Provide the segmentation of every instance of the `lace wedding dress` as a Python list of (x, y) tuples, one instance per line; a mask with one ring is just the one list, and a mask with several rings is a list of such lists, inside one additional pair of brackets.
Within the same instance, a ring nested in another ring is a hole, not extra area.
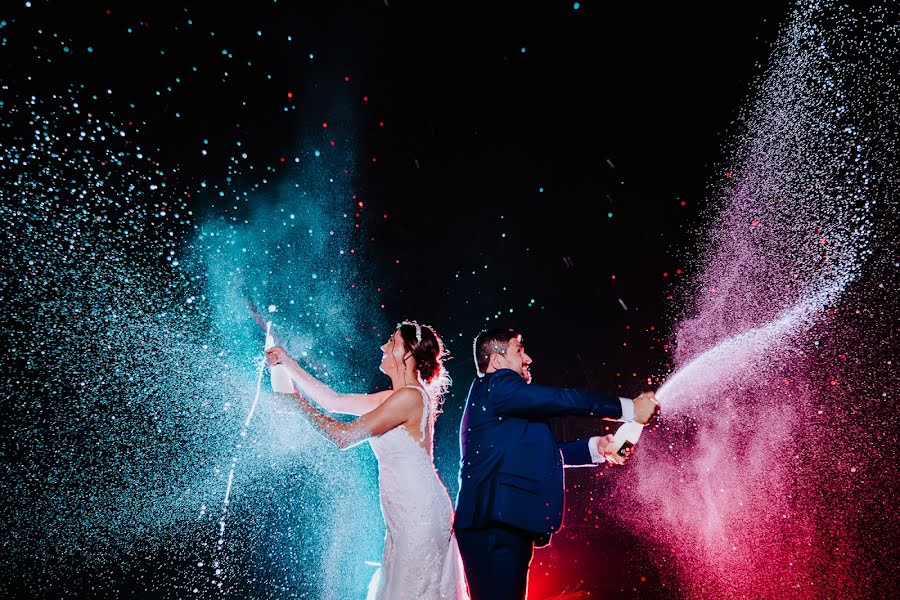
[(369, 440), (378, 461), (381, 507), (387, 529), (381, 568), (374, 575), (369, 585), (367, 600), (426, 600), (433, 599), (463, 600), (468, 598), (462, 564), (452, 526), (453, 515), (451, 500), (435, 469), (430, 450), (433, 444), (434, 406), (425, 390), (417, 386), (405, 386), (421, 391), (424, 405), (419, 431), (409, 431), (403, 424)]

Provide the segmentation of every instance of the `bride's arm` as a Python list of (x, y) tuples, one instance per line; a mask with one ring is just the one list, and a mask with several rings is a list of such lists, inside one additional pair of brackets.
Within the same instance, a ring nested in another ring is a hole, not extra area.
[(270, 365), (281, 364), (285, 367), (301, 393), (308, 397), (330, 412), (358, 415), (363, 415), (373, 410), (382, 403), (390, 396), (393, 390), (387, 390), (371, 394), (343, 394), (335, 392), (332, 388), (317, 379), (305, 370), (280, 346), (276, 346), (266, 351), (267, 358)]
[(375, 409), (350, 422), (342, 422), (322, 414), (299, 392), (292, 394), (281, 394), (293, 400), (308, 421), (327, 439), (343, 450), (353, 446), (371, 437), (380, 435), (410, 420), (416, 410), (422, 408), (422, 398), (418, 391), (406, 387), (395, 392)]

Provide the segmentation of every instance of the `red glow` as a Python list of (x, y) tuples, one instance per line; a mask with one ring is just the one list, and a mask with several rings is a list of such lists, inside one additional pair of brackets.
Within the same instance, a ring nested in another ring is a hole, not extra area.
[(293, 95), (292, 91), (288, 91), (287, 93), (287, 97), (288, 99), (292, 99), (293, 97)]
[(328, 126), (327, 122), (323, 122), (322, 125), (323, 128), (327, 128)]

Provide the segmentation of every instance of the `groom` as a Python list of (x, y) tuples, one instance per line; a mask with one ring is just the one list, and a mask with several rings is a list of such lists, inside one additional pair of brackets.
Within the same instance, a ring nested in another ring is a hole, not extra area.
[(648, 424), (659, 412), (653, 392), (645, 393), (633, 400), (595, 394), (586, 391), (529, 385), (531, 358), (525, 353), (521, 335), (513, 330), (493, 329), (479, 333), (473, 345), (478, 377), (471, 386), (460, 429), (461, 453), (460, 484), (454, 525), (472, 600), (522, 600), (526, 595), (528, 571), (534, 547), (548, 544), (550, 536), (561, 528), (563, 509), (563, 466), (583, 465), (607, 461), (620, 464), (625, 460), (613, 452), (611, 434), (557, 445), (547, 421), (551, 416), (578, 415)]

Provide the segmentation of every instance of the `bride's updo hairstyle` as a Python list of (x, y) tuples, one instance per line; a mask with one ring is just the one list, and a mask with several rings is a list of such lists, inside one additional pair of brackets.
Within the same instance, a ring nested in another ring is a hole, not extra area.
[(451, 383), (449, 375), (444, 365), (444, 361), (449, 357), (441, 339), (431, 326), (419, 324), (413, 321), (405, 321), (398, 326), (406, 350), (410, 352), (416, 364), (417, 372), (426, 390), (438, 407), (442, 401), (442, 397), (447, 391)]

